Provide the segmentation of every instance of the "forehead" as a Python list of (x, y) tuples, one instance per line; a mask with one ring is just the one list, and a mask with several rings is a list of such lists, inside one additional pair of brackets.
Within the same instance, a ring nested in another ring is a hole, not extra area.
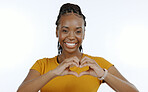
[(78, 26), (79, 28), (79, 26), (83, 27), (84, 25), (84, 20), (82, 19), (83, 18), (72, 13), (70, 13), (68, 14), (62, 15), (60, 19), (59, 24), (61, 26)]

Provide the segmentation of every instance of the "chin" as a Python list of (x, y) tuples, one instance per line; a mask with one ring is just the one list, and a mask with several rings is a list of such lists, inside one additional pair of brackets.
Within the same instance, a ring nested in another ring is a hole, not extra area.
[(65, 51), (70, 54), (77, 52), (77, 49), (66, 49)]

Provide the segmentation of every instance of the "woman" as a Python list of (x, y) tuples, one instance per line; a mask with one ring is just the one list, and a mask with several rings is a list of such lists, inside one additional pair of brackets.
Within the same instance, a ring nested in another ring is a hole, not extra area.
[(37, 60), (37, 61), (31, 68), (28, 74), (28, 75), (21, 85), (18, 90), (18, 92), (36, 92), (40, 90), (42, 91), (40, 92), (97, 92), (98, 89), (101, 83), (107, 83), (113, 90), (121, 92), (136, 92), (138, 91), (133, 84), (132, 84), (125, 79), (119, 72), (115, 67), (115, 66), (103, 58), (99, 57), (91, 56), (87, 54), (82, 53), (82, 41), (84, 40), (85, 34), (85, 28), (86, 24), (85, 17), (82, 13), (80, 8), (78, 5), (67, 3), (62, 6), (59, 13), (56, 23), (57, 26), (56, 31), (56, 36), (59, 40), (58, 45), (58, 55), (52, 58), (45, 58)]

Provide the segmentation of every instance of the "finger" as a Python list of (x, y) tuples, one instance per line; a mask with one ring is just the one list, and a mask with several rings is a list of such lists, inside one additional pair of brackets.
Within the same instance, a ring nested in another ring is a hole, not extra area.
[(80, 59), (79, 61), (78, 57), (74, 56), (76, 57), (73, 57), (74, 62), (76, 62), (79, 66)]
[(69, 63), (66, 62), (64, 63), (59, 66), (57, 67), (59, 67), (59, 71), (63, 71), (67, 69), (65, 68), (70, 68), (71, 65), (79, 66), (74, 62), (67, 62)]
[(71, 57), (64, 60), (64, 62), (74, 62), (78, 64), (79, 66), (79, 62), (80, 60), (75, 56), (73, 57)]
[(89, 71), (84, 71), (82, 72), (77, 76), (80, 77), (83, 75), (90, 75)]
[(91, 67), (89, 68), (94, 68), (94, 64), (88, 63), (81, 65), (80, 68), (87, 66)]
[[(101, 74), (103, 70), (100, 66), (98, 69), (98, 65), (94, 64), (85, 64), (81, 67), (89, 66), (90, 67), (89, 72), (89, 74), (93, 76), (97, 76)], [(100, 74), (100, 72), (101, 72), (101, 73)]]
[(82, 58), (80, 63), (82, 64), (86, 58), (86, 56)]
[(82, 61), (87, 57), (85, 56), (80, 60)]
[(93, 59), (92, 59), (88, 57), (84, 57), (81, 61), (81, 65), (83, 65), (85, 63), (93, 63), (94, 62)]
[[(59, 74), (59, 75), (61, 74), (62, 75), (65, 74), (66, 72), (64, 72), (66, 70), (68, 69), (68, 70), (71, 70), (69, 69), (71, 65), (72, 66), (72, 65), (78, 67), (80, 66), (76, 62), (64, 62), (59, 65), (56, 69)], [(62, 73), (63, 71), (64, 73)], [(66, 68), (68, 68), (66, 69)], [(62, 73), (62, 74), (61, 73)]]
[(63, 71), (62, 75), (73, 75), (78, 77), (78, 74), (76, 72), (72, 71), (68, 68), (67, 68)]
[(90, 58), (86, 57), (82, 62), (81, 65), (85, 64), (86, 63), (96, 64), (96, 61)]
[(72, 65), (79, 67), (79, 65), (77, 63), (73, 62), (68, 62), (64, 64), (65, 68), (70, 67)]
[(66, 74), (69, 75), (73, 75), (77, 77), (78, 77), (78, 74), (77, 73), (73, 71), (70, 71)]
[(83, 59), (83, 62), (82, 60), (80, 65), (82, 66), (84, 64), (89, 63), (88, 59), (84, 58), (86, 59)]

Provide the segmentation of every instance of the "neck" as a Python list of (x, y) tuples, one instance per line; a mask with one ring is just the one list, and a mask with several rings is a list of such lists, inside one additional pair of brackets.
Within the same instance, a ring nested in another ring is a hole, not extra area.
[(64, 51), (62, 51), (61, 55), (58, 56), (59, 63), (60, 63), (67, 58), (74, 57), (72, 56), (77, 56), (80, 61), (81, 59), (83, 54), (78, 50), (77, 52), (73, 53), (68, 53)]

